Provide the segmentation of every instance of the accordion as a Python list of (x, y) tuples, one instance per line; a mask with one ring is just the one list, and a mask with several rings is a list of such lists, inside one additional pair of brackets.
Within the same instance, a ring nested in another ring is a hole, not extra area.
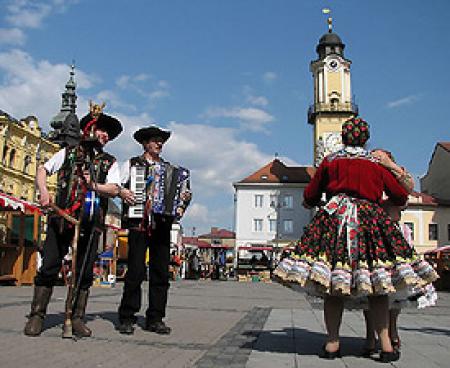
[(135, 204), (131, 206), (124, 206), (123, 211), (123, 217), (125, 221), (130, 220), (140, 220), (144, 215), (144, 210), (148, 200), (150, 199), (151, 213), (170, 216), (178, 219), (177, 209), (182, 206), (186, 207), (188, 205), (181, 198), (181, 193), (189, 191), (189, 170), (181, 167), (174, 166), (164, 161), (161, 165), (154, 166), (138, 165), (131, 166), (130, 171), (130, 190), (134, 192), (135, 196)]

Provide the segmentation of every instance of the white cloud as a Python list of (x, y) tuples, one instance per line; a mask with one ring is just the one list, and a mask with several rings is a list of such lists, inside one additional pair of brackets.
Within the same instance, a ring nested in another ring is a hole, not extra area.
[(211, 218), (208, 208), (204, 205), (197, 203), (194, 202), (189, 206), (187, 211), (185, 215), (190, 217), (189, 218), (190, 222), (198, 224), (210, 224)]
[(278, 75), (274, 72), (270, 71), (263, 73), (263, 80), (268, 83), (275, 81), (278, 77)]
[(191, 169), (197, 187), (201, 188), (201, 192), (206, 195), (213, 195), (225, 192), (232, 193), (232, 182), (242, 179), (269, 161), (271, 157), (260, 151), (256, 144), (237, 139), (237, 129), (210, 126), (201, 124), (186, 124), (173, 122), (167, 127), (174, 132), (164, 148), (164, 152), (167, 152), (168, 158), (181, 165)]
[(25, 43), (26, 37), (24, 33), (21, 29), (17, 28), (0, 28), (0, 44), (18, 45), (22, 45)]
[(250, 107), (245, 108), (241, 107), (224, 108), (220, 107), (216, 107), (214, 108), (208, 108), (203, 116), (207, 118), (218, 118), (222, 117), (227, 118), (232, 118), (240, 120), (242, 122), (241, 126), (246, 129), (254, 131), (265, 131), (266, 125), (271, 122), (275, 120), (275, 118), (264, 110), (258, 108)]
[[(149, 107), (154, 107), (156, 101), (170, 96), (170, 92), (169, 90), (170, 86), (168, 82), (164, 80), (153, 81), (153, 83), (147, 82), (153, 78), (150, 74), (142, 73), (134, 76), (126, 75), (119, 76), (116, 81), (116, 85), (120, 88), (124, 90), (128, 90), (132, 91), (136, 93), (140, 96), (145, 98), (149, 103)], [(143, 85), (144, 81), (146, 83)]]
[(247, 100), (250, 104), (263, 107), (267, 106), (268, 104), (269, 103), (267, 98), (263, 96), (248, 96)]
[(420, 96), (418, 95), (411, 95), (403, 98), (392, 101), (387, 103), (387, 107), (390, 108), (395, 108), (406, 105), (409, 105), (416, 102), (420, 99)]
[[(61, 94), (68, 79), (70, 69), (68, 65), (62, 64), (52, 64), (45, 60), (35, 61), (30, 55), (23, 51), (15, 49), (8, 52), (0, 53), (0, 72), (4, 75), (0, 86), (0, 107), (16, 118), (22, 118), (30, 115), (34, 115), (38, 117), (41, 126), (48, 131), (48, 122), (59, 111), (61, 104)], [(94, 78), (79, 70), (76, 70), (76, 77), (78, 88), (89, 88)], [(79, 107), (86, 102), (81, 98), (78, 102)]]
[(19, 45), (23, 45), (26, 40), (25, 29), (36, 29), (42, 27), (44, 20), (53, 13), (61, 13), (66, 11), (69, 6), (78, 2), (80, 0), (4, 0), (5, 5), (3, 5), (1, 14), (4, 20), (4, 23), (9, 24), (11, 28), (4, 27), (0, 29), (0, 44)]

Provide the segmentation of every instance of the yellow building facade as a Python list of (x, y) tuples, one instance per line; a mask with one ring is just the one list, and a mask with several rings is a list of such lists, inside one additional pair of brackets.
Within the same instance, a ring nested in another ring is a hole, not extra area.
[[(45, 138), (36, 118), (32, 116), (26, 118), (19, 121), (5, 113), (0, 111), (0, 191), (18, 198), (31, 202), (36, 202), (35, 176), (38, 165), (46, 161), (55, 153), (59, 150), (59, 146)], [(56, 189), (56, 176), (49, 177), (48, 186), (50, 191), (54, 193)]]

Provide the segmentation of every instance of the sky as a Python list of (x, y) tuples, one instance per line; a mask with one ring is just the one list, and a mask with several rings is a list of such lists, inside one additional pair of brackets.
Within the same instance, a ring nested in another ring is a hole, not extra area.
[(307, 124), (307, 109), (313, 101), (313, 80), (308, 65), (317, 58), (315, 49), (319, 39), (327, 31), (326, 16), (322, 12), (323, 7), (331, 9), (334, 30), (346, 44), (345, 57), (351, 60), (352, 90), (361, 115), (371, 126), (370, 146), (391, 150), (397, 161), (417, 177), (425, 175), (436, 142), (450, 140), (448, 109), (450, 102), (450, 51), (447, 26), (450, 4), (449, 0), (377, 0), (132, 0), (0, 0), (0, 109), (19, 119), (34, 114), (45, 132), (49, 131), (49, 121), (61, 108), (61, 94), (68, 79), (71, 62), (75, 60), (78, 103), (77, 113), (80, 118), (88, 112), (88, 101), (106, 102), (105, 113), (118, 117), (124, 126), (124, 133), (106, 147), (120, 161), (141, 153), (141, 147), (132, 139), (132, 133), (141, 127), (155, 123), (172, 131), (172, 136), (164, 147), (163, 156), (170, 161), (191, 170), (193, 200), (183, 221), (185, 235), (205, 233), (213, 226), (233, 229), (233, 182), (241, 180), (272, 160), (276, 154), (288, 165), (311, 165), (313, 155), (312, 126)]

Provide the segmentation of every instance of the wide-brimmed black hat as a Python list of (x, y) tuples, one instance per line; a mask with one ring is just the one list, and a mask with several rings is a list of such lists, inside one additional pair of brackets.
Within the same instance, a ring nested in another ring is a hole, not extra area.
[[(105, 130), (108, 134), (110, 142), (114, 139), (122, 132), (123, 128), (119, 120), (113, 117), (103, 113), (101, 113), (95, 122), (95, 128)], [(80, 124), (80, 128), (83, 132), (89, 123), (93, 120), (92, 115), (89, 113), (81, 119)]]
[(155, 137), (159, 137), (163, 139), (164, 143), (165, 142), (170, 138), (171, 132), (167, 130), (165, 130), (155, 125), (151, 125), (151, 126), (139, 129), (139, 130), (135, 132), (133, 136), (135, 140), (141, 144), (150, 139)]

